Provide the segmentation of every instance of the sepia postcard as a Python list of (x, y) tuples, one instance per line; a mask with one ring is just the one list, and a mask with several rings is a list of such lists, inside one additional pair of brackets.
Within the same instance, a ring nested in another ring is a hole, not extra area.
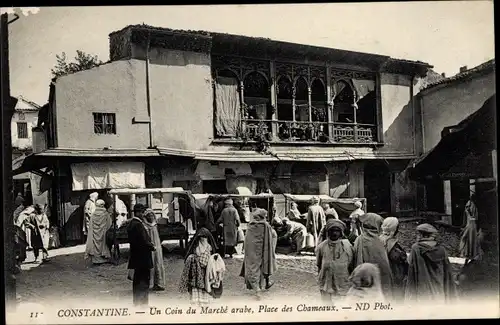
[(496, 109), (493, 1), (422, 1), (406, 2), (152, 6), (1, 7), (3, 253), (6, 324), (99, 324), (268, 322), (499, 318)]

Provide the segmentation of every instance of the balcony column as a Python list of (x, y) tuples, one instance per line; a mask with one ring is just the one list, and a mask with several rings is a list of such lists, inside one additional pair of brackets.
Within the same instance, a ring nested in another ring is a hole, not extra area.
[(309, 117), (309, 121), (312, 122), (312, 105), (311, 98), (312, 90), (310, 86), (308, 88), (308, 101)]
[(353, 119), (354, 125), (353, 129), (354, 135), (354, 142), (358, 142), (358, 138), (357, 119), (357, 102), (356, 104), (357, 95), (353, 88), (354, 95), (353, 112)]
[(244, 95), (244, 81), (242, 80), (240, 80), (240, 96), (241, 106), (242, 110), (245, 104)]
[(244, 82), (241, 78), (239, 87), (240, 89), (239, 94), (240, 92), (240, 114), (242, 122), (241, 125), (241, 130), (243, 134), (246, 134), (247, 130), (246, 129), (246, 121), (243, 121), (244, 118), (245, 120), (245, 109), (244, 92)]
[(332, 92), (331, 71), (329, 67), (326, 67), (326, 88), (327, 108), (327, 112), (328, 132), (329, 140), (333, 139), (333, 115), (332, 113), (333, 107)]
[(272, 123), (271, 131), (272, 133), (272, 137), (273, 141), (277, 141), (278, 135), (278, 124), (277, 119), (278, 121), (277, 103), (276, 84), (275, 67), (275, 63), (274, 61), (270, 61), (270, 90), (271, 98), (272, 116), (271, 118), (273, 122)]
[(308, 106), (309, 118), (309, 122), (312, 122), (312, 105), (311, 96), (312, 92), (311, 85), (312, 84), (311, 81), (310, 67), (308, 67), (308, 77), (307, 81), (308, 85)]

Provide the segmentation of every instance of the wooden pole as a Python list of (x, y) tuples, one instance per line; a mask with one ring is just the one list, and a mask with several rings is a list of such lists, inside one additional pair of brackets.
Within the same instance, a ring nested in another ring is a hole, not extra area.
[(16, 266), (14, 250), (13, 202), (14, 201), (13, 190), (12, 165), (11, 120), (17, 100), (11, 98), (10, 91), (9, 64), (8, 14), (1, 14), (0, 31), (1, 49), (0, 53), (1, 71), (1, 103), (2, 101), (1, 128), (2, 140), (1, 151), (3, 160), (2, 169), (2, 206), (4, 241), (4, 251), (2, 255), (4, 270), (5, 299), (6, 309), (9, 309), (15, 306), (16, 298), (16, 285), (15, 270)]
[(113, 209), (111, 213), (112, 213), (112, 219), (113, 225), (112, 223), (113, 231), (113, 261), (116, 266), (119, 262), (119, 257), (120, 259), (119, 252), (119, 245), (117, 241), (116, 225), (116, 220), (117, 216), (115, 212), (116, 212), (116, 201), (118, 196), (117, 195), (113, 195)]

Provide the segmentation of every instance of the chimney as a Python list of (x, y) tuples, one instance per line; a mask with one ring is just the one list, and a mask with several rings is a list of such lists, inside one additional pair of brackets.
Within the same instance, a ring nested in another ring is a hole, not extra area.
[(109, 35), (109, 56), (111, 61), (115, 61), (130, 58), (132, 51), (131, 40), (130, 42), (131, 35), (130, 28), (126, 28), (119, 31), (114, 32)]
[(460, 67), (460, 71), (459, 69), (460, 73), (466, 72), (464, 71), (467, 71), (467, 66), (464, 66)]
[(440, 75), (444, 78), (446, 78), (446, 74), (444, 72)]

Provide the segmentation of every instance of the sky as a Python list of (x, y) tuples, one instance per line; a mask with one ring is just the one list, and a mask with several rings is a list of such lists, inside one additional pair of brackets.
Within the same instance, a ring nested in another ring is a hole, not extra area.
[(11, 95), (22, 96), (41, 105), (47, 102), (51, 71), (56, 62), (56, 55), (65, 52), (69, 58), (73, 58), (78, 50), (97, 55), (103, 62), (109, 59), (108, 34), (131, 24), (145, 24), (176, 29), (202, 30), (268, 38), (284, 41), (356, 51), (386, 55), (396, 58), (424, 61), (434, 66), (435, 71), (451, 76), (458, 73), (460, 66), (474, 67), (494, 57), (494, 14), (492, 1), (422, 1), (416, 2), (339, 3), (325, 4), (231, 5), (189, 6), (128, 6), (84, 7), (42, 7), (38, 10), (25, 10), (17, 21), (9, 25)]

